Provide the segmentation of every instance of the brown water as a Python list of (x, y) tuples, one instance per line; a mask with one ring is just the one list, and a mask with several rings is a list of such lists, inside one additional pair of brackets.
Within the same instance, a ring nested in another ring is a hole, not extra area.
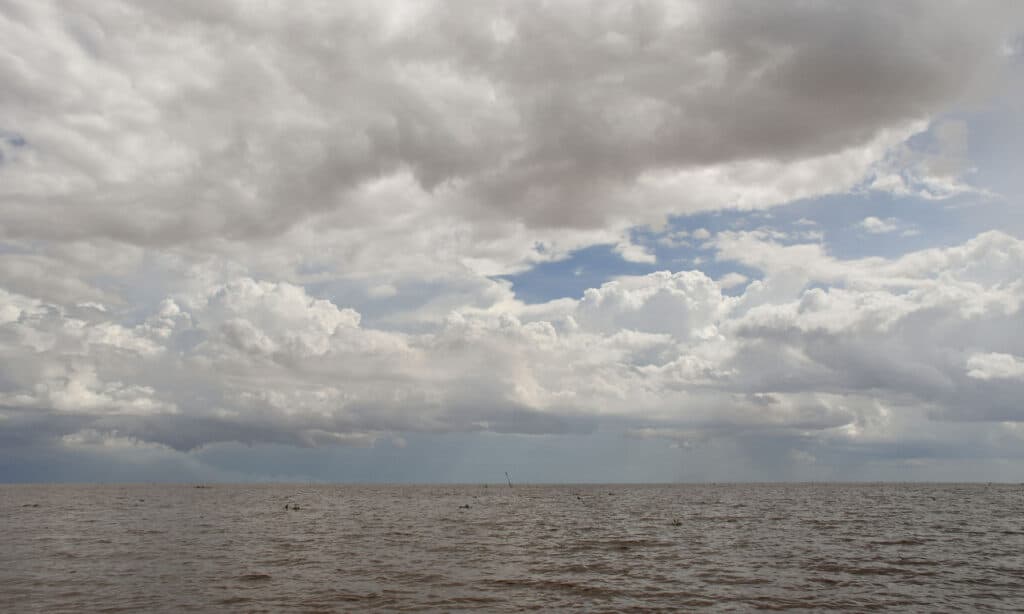
[(1024, 486), (890, 485), (811, 485), (489, 486), (366, 486), (245, 485), (201, 487), (160, 485), (100, 486), (0, 486), (0, 611), (187, 610), (247, 611), (450, 610), (580, 609), (589, 611), (643, 609), (773, 609), (1024, 610)]

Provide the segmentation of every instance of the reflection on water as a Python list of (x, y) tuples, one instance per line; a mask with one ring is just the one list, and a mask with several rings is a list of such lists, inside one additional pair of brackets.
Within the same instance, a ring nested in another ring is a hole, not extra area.
[(574, 609), (618, 611), (631, 608), (810, 609), (1024, 610), (1024, 487), (1014, 485), (814, 485), (488, 486), (397, 486), (215, 485), (205, 489), (182, 485), (80, 486), (0, 486), (0, 611), (128, 609), (156, 610), (335, 611), (366, 609)]

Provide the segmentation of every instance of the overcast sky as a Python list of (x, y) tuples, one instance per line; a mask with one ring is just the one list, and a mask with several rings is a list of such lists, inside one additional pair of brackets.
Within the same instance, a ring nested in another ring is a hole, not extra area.
[(0, 0), (0, 481), (184, 481), (307, 480), (437, 482), (561, 481), (883, 480), (1024, 480), (1024, 4), (1017, 2), (277, 2)]

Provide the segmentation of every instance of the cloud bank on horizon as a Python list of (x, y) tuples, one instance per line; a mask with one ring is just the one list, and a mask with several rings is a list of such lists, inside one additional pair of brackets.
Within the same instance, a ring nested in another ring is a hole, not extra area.
[[(833, 476), (838, 464), (883, 463), (857, 476), (902, 476), (894, 467), (964, 463), (1012, 480), (1024, 475), (1024, 225), (1012, 154), (1020, 144), (1024, 11), (1018, 3), (449, 2), (279, 3), (0, 1), (0, 378), (0, 478), (19, 479), (18, 466), (69, 463), (83, 454), (126, 462), (157, 452), (193, 469), (197, 453), (238, 442), (311, 448), (405, 446), (408, 438), (446, 434), (556, 437), (566, 456), (607, 434), (676, 451), (692, 470), (730, 450), (768, 464), (767, 477)], [(155, 477), (193, 475), (161, 466)]]

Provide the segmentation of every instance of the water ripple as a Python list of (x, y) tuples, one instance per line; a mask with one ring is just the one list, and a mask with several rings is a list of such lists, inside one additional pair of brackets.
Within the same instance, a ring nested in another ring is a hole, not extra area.
[(469, 486), (166, 486), (0, 486), (0, 611), (45, 610), (247, 611), (458, 610), (517, 611), (522, 609), (607, 611), (644, 610), (831, 610), (1018, 611), (1024, 609), (1022, 487), (1006, 485), (761, 485), (548, 486), (504, 488)]

